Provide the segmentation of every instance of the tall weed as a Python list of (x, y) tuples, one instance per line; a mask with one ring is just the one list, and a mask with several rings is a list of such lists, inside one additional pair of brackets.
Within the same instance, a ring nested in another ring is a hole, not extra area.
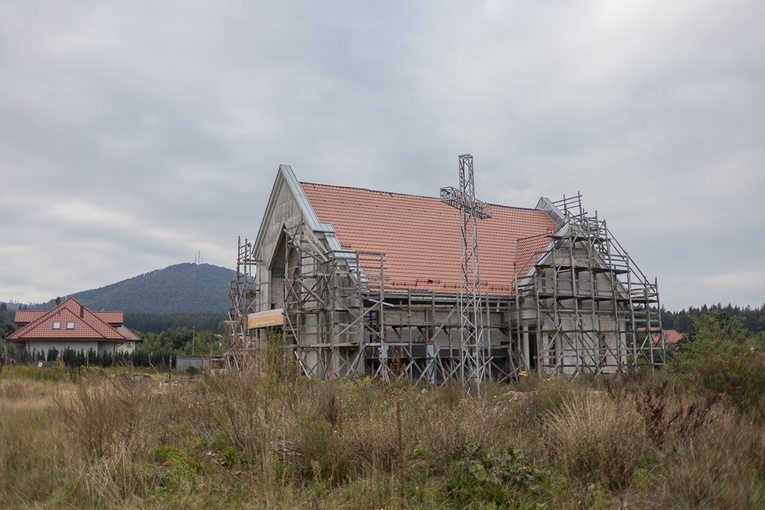
[(586, 483), (597, 482), (611, 490), (621, 490), (630, 485), (634, 474), (647, 450), (647, 442), (645, 438), (645, 429), (633, 409), (626, 405), (612, 401), (597, 394), (587, 394), (582, 398), (566, 401), (558, 413), (549, 415), (545, 422), (545, 431), (549, 453), (561, 463), (567, 475)]
[(147, 415), (147, 410), (152, 407), (152, 395), (146, 387), (115, 379), (110, 379), (103, 384), (92, 385), (82, 384), (78, 385), (76, 396), (69, 405), (62, 405), (61, 409), (72, 427), (74, 439), (79, 442), (86, 453), (97, 458), (107, 455), (115, 444), (123, 443), (129, 448), (141, 441), (143, 431), (141, 426)]
[(667, 464), (654, 481), (663, 488), (662, 494), (663, 504), (673, 508), (765, 508), (765, 436), (759, 426), (743, 420), (729, 409), (715, 419), (714, 426), (703, 429), (693, 441), (681, 444), (667, 456)]

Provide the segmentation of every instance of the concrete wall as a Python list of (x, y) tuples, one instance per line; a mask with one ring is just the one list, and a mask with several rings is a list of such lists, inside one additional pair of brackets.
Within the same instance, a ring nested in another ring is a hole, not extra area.
[(208, 356), (177, 355), (176, 358), (176, 370), (181, 371), (185, 371), (192, 367), (200, 371), (209, 371), (212, 367), (212, 359)]
[[(285, 227), (290, 230), (300, 224), (302, 217), (301, 211), (287, 184), (283, 182), (276, 196), (275, 203), (270, 216), (262, 220), (266, 223), (265, 234), (254, 256), (257, 261), (256, 278), (258, 291), (256, 305), (257, 311), (261, 311), (283, 307), (284, 283), (283, 266), (284, 248), (280, 245)], [(276, 276), (272, 277), (272, 268), (276, 264)]]

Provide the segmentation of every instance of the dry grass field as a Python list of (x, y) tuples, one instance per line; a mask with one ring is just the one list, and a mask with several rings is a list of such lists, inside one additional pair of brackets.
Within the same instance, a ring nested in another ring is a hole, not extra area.
[(369, 379), (322, 382), (244, 371), (238, 374), (175, 377), (168, 387), (166, 373), (140, 383), (118, 371), (84, 372), (72, 383), (58, 367), (44, 373), (29, 367), (6, 368), (0, 377), (0, 508), (179, 508), (362, 508), (763, 508), (765, 504), (765, 435), (759, 415), (739, 411), (724, 399), (697, 396), (663, 373), (594, 380), (528, 379), (514, 386), (485, 385), (481, 398), (463, 398), (458, 387), (428, 387), (380, 383)]

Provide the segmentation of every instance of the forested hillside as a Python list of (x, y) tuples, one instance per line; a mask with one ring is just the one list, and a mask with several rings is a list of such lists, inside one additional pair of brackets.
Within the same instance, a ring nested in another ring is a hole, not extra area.
[[(75, 293), (70, 295), (92, 310), (120, 310), (126, 312), (149, 314), (161, 314), (199, 312), (217, 312), (222, 313), (228, 311), (228, 282), (234, 278), (233, 270), (208, 264), (183, 263), (157, 270), (100, 288)], [(33, 308), (49, 309), (55, 305), (53, 300)]]
[(141, 334), (152, 333), (158, 334), (170, 330), (192, 330), (201, 331), (205, 330), (222, 335), (229, 332), (225, 322), (229, 315), (224, 312), (195, 312), (177, 313), (149, 314), (126, 312), (124, 316), (124, 322), (126, 326)]

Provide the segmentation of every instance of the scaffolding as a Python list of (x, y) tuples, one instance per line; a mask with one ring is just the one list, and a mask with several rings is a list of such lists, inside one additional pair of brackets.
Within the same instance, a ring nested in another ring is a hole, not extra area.
[(228, 322), (231, 332), (231, 338), (228, 352), (226, 356), (226, 366), (238, 366), (241, 354), (253, 348), (253, 342), (249, 332), (248, 321), (249, 314), (256, 312), (257, 289), (255, 282), (253, 270), (256, 266), (256, 262), (253, 257), (252, 244), (246, 239), (238, 237), (237, 265), (234, 279), (229, 282), (229, 301)]
[(284, 333), (289, 356), (294, 357), (302, 375), (328, 378), (361, 376), (366, 372), (365, 357), (371, 350), (382, 354), (376, 357), (381, 361), (374, 374), (384, 380), (388, 379), (383, 306), (384, 288), (384, 254), (325, 249), (315, 235), (302, 223), (292, 230), (284, 228), (284, 257), (286, 268), (283, 287), (284, 309)]
[[(236, 280), (231, 284), (231, 322), (235, 327), (236, 348), (263, 344), (267, 330), (248, 331), (247, 315), (255, 311), (256, 292), (252, 270), (271, 272), (272, 291), (281, 295), (275, 307), (283, 307), (284, 356), (293, 361), (299, 375), (324, 379), (373, 376), (385, 381), (398, 379), (437, 384), (465, 380), (466, 365), (463, 312), (459, 294), (386, 285), (386, 254), (341, 249), (302, 221), (291, 228), (283, 227), (271, 267), (254, 260), (250, 243), (240, 241)], [(665, 361), (665, 348), (661, 325), (658, 285), (648, 280), (609, 231), (605, 221), (584, 212), (579, 195), (554, 202), (543, 199), (539, 206), (557, 225), (541, 244), (539, 237), (518, 240), (512, 293), (505, 295), (476, 294), (484, 335), (470, 346), (475, 359), (482, 360), (483, 378), (504, 382), (517, 380), (522, 371), (534, 370), (542, 374), (559, 373), (570, 375), (616, 373), (638, 366), (661, 367)]]
[[(650, 282), (607, 228), (606, 221), (587, 214), (582, 207), (581, 194), (544, 205), (540, 208), (559, 213), (556, 223), (560, 226), (544, 250), (532, 253), (516, 272), (514, 336), (518, 342), (529, 346), (529, 365), (540, 373), (593, 374), (621, 372), (628, 368), (643, 365), (659, 367), (665, 364), (665, 345), (662, 332), (658, 284)], [(517, 253), (525, 253), (520, 245)]]
[[(280, 256), (284, 261), (283, 302), (285, 357), (294, 361), (301, 376), (327, 378), (373, 376), (385, 381), (396, 379), (439, 384), (449, 381), (462, 381), (465, 363), (459, 295), (407, 288), (385, 286), (385, 253), (356, 252), (351, 250), (329, 250), (303, 223), (283, 232), (284, 240)], [(507, 319), (511, 315), (508, 296), (479, 296), (485, 330), (480, 357), (485, 360), (484, 378), (505, 381), (514, 380), (521, 368), (517, 352), (512, 345)]]

